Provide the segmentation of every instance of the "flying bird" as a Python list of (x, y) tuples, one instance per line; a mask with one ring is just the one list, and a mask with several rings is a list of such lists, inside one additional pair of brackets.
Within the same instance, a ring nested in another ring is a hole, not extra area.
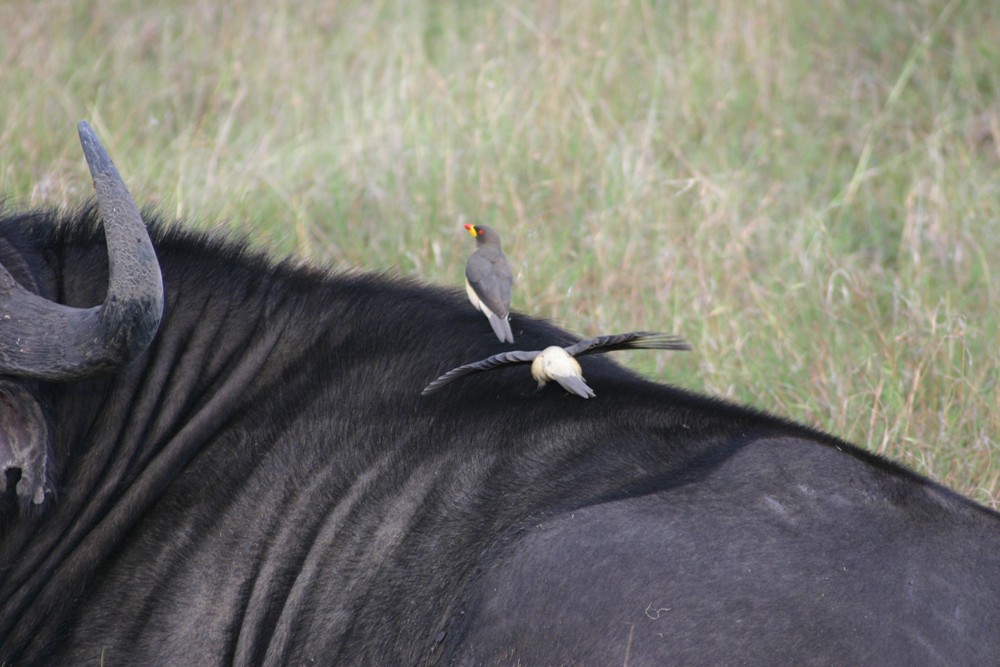
[(574, 358), (583, 355), (630, 349), (691, 350), (691, 346), (682, 337), (652, 332), (632, 332), (623, 334), (600, 336), (584, 340), (567, 347), (551, 346), (539, 351), (513, 351), (497, 354), (482, 360), (457, 367), (437, 378), (423, 389), (422, 395), (432, 394), (451, 382), (467, 375), (507, 365), (530, 364), (532, 377), (537, 381), (539, 390), (549, 381), (556, 381), (568, 392), (584, 398), (594, 397), (595, 393), (585, 382), (579, 362)]
[(466, 267), (466, 290), (471, 303), (479, 310), (485, 314), (497, 338), (502, 342), (513, 343), (514, 339), (508, 319), (512, 291), (513, 277), (509, 263), (502, 251), (500, 238), (496, 231), (487, 226), (467, 224), (463, 226), (476, 238), (477, 248), (468, 260)]

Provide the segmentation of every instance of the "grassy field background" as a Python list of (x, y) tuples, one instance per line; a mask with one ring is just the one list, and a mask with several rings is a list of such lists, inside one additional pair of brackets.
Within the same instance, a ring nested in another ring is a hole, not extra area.
[(668, 382), (746, 403), (818, 427), (901, 461), (993, 507), (1000, 507), (1000, 369), (1000, 5), (995, 0), (931, 1), (592, 2), (260, 1), (43, 0), (0, 3), (0, 187), (9, 208), (79, 204), (91, 191), (75, 134), (76, 120), (91, 119), (137, 198), (199, 227), (235, 229), (274, 251), (332, 267), (388, 270), (459, 288), (472, 242), (460, 225), (486, 222), (500, 230), (516, 274), (514, 309), (556, 322), (582, 335), (648, 328), (683, 334), (695, 345), (694, 354), (643, 353), (620, 357), (624, 364)]

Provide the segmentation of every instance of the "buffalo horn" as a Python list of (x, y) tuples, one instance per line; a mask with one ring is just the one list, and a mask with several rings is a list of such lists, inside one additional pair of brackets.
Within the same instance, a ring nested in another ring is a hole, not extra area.
[(163, 308), (163, 285), (158, 263), (140, 212), (102, 144), (86, 121), (80, 121), (78, 130), (84, 154), (93, 178), (98, 208), (104, 223), (109, 259), (109, 285), (104, 304), (90, 308), (73, 308), (50, 301), (22, 287), (4, 267), (0, 264), (0, 375), (51, 380), (75, 380), (118, 369), (144, 351), (157, 331)]

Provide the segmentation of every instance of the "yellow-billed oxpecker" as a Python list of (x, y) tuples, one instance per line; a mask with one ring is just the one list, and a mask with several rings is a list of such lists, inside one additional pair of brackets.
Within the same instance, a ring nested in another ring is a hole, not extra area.
[(476, 238), (477, 248), (468, 260), (466, 267), (466, 290), (471, 303), (479, 310), (485, 314), (497, 337), (502, 342), (513, 343), (514, 339), (508, 319), (512, 291), (513, 277), (509, 263), (502, 251), (500, 238), (496, 231), (487, 226), (467, 224), (463, 226)]
[(546, 383), (554, 380), (567, 391), (583, 398), (595, 397), (595, 393), (584, 381), (581, 368), (575, 357), (583, 355), (630, 349), (690, 350), (691, 346), (682, 337), (652, 332), (633, 332), (621, 334), (601, 336), (585, 340), (566, 347), (552, 346), (540, 351), (513, 351), (497, 354), (482, 360), (454, 368), (430, 383), (421, 393), (425, 395), (433, 393), (452, 381), (473, 373), (490, 370), (504, 365), (531, 364), (531, 376), (538, 382), (538, 389), (543, 388)]

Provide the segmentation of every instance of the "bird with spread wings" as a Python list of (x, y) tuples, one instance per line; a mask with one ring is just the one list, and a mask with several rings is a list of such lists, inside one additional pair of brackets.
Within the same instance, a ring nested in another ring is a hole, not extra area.
[(640, 349), (689, 350), (691, 347), (682, 337), (660, 333), (640, 331), (613, 335), (600, 336), (584, 340), (566, 347), (551, 346), (539, 351), (513, 351), (496, 354), (485, 359), (460, 366), (449, 371), (428, 384), (422, 391), (423, 395), (434, 393), (446, 385), (467, 375), (508, 365), (531, 364), (531, 373), (540, 390), (549, 381), (556, 381), (567, 391), (583, 398), (595, 397), (595, 393), (585, 382), (580, 365), (574, 357), (617, 350)]

